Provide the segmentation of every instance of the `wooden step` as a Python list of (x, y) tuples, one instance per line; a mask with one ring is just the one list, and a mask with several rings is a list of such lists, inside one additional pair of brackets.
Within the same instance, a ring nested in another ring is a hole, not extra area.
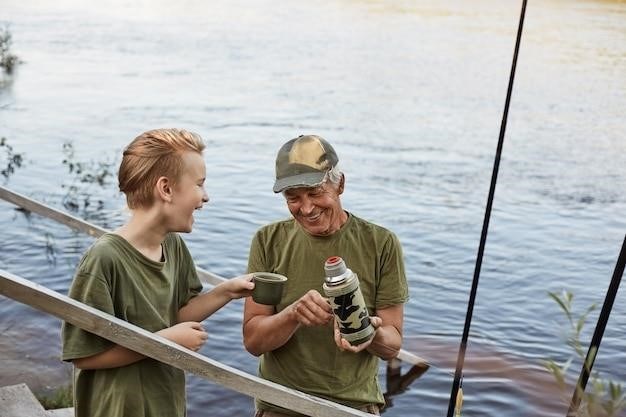
[(2, 387), (0, 389), (0, 416), (5, 417), (48, 417), (48, 415), (40, 403), (25, 383), (15, 385)]
[(50, 410), (45, 410), (25, 383), (10, 386), (0, 387), (0, 417), (74, 417), (74, 408), (69, 408)]
[(74, 409), (72, 408), (62, 408), (64, 409), (47, 410), (47, 416), (50, 417), (74, 417)]

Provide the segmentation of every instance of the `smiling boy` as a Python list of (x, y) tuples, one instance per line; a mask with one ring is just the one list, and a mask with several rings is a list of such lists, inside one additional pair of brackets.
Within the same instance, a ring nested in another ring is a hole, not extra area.
[[(168, 339), (194, 351), (199, 350), (209, 337), (200, 322), (233, 299), (250, 295), (254, 285), (249, 275), (234, 278), (216, 286), (204, 294), (192, 258), (184, 242), (177, 232), (191, 233), (196, 211), (210, 200), (204, 188), (206, 169), (202, 154), (205, 145), (197, 134), (178, 129), (159, 129), (145, 132), (132, 141), (124, 151), (118, 175), (120, 189), (125, 195), (132, 214), (129, 221), (113, 232), (102, 235), (86, 252), (79, 264), (70, 291), (71, 297)], [(183, 371), (147, 357), (64, 322), (63, 331), (63, 359), (74, 363), (74, 407), (76, 417), (173, 417), (186, 415), (185, 392), (185, 377)]]

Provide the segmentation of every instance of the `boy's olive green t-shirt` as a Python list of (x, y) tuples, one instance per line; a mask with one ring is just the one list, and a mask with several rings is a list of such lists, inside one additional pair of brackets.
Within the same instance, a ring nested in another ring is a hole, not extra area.
[[(348, 222), (338, 231), (329, 237), (318, 237), (307, 234), (294, 219), (271, 224), (258, 230), (252, 241), (247, 272), (270, 272), (282, 274), (288, 277), (281, 302), (275, 309), (281, 311), (306, 293), (309, 289), (314, 289), (324, 295), (322, 287), (325, 278), (324, 263), (331, 256), (343, 257), (347, 267), (357, 274), (368, 311), (374, 316), (377, 308), (405, 303), (408, 299), (408, 290), (401, 247), (395, 235), (386, 229), (349, 214)], [(378, 382), (378, 358), (365, 350), (356, 354), (339, 350), (334, 341), (332, 322), (328, 326), (314, 327), (300, 327), (285, 345), (260, 357), (259, 375), (265, 379), (321, 397), (355, 407), (367, 404), (383, 404), (384, 400)], [(277, 411), (288, 414), (294, 413), (257, 400), (258, 409)]]
[[(152, 332), (176, 325), (178, 310), (202, 290), (191, 255), (182, 239), (177, 234), (169, 234), (162, 245), (164, 262), (155, 262), (145, 257), (120, 236), (113, 234), (105, 234), (92, 245), (83, 257), (79, 265), (70, 290), (70, 297)], [(76, 417), (181, 417), (186, 415), (185, 378), (183, 371), (149, 358), (118, 368), (94, 370), (74, 369), (74, 403)], [(62, 331), (63, 351), (62, 360), (70, 360), (95, 355), (113, 347), (114, 343), (65, 322)]]

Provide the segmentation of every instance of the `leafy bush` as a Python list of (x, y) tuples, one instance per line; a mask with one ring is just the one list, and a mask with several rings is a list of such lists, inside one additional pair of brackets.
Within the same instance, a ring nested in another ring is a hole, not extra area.
[(64, 183), (62, 186), (66, 191), (63, 201), (63, 206), (68, 210), (75, 212), (81, 211), (83, 217), (89, 217), (89, 211), (93, 210), (100, 211), (104, 205), (104, 201), (100, 199), (92, 200), (93, 194), (97, 191), (93, 188), (106, 188), (110, 179), (115, 178), (115, 173), (116, 159), (96, 161), (80, 161), (76, 159), (74, 146), (71, 141), (66, 141), (63, 145), (63, 150), (64, 158), (62, 162), (66, 167), (71, 177), (71, 184)]
[(5, 158), (0, 157), (0, 174), (7, 180), (15, 171), (15, 169), (21, 167), (24, 159), (22, 153), (17, 153), (13, 151), (13, 147), (7, 143), (6, 138), (2, 137), (0, 140), (0, 150), (4, 150)]
[(38, 400), (46, 410), (65, 408), (73, 407), (73, 392), (71, 384), (67, 384), (59, 388), (49, 396), (38, 396)]
[[(566, 362), (560, 364), (553, 360), (544, 361), (544, 366), (554, 377), (568, 404), (572, 394), (566, 381), (568, 370), (572, 362), (577, 359), (582, 363), (586, 361), (587, 349), (582, 345), (580, 337), (586, 321), (589, 314), (597, 308), (595, 303), (590, 306), (580, 316), (575, 317), (572, 307), (573, 296), (571, 292), (565, 291), (560, 295), (550, 292), (549, 296), (558, 304), (568, 321), (569, 326), (566, 332), (567, 344), (575, 351)], [(589, 376), (587, 390), (583, 392), (580, 386), (575, 387), (582, 400), (578, 412), (578, 417), (615, 417), (626, 408), (626, 396), (622, 384), (603, 378), (599, 372), (592, 371)], [(590, 363), (586, 363), (587, 369), (591, 372)], [(591, 352), (590, 357), (595, 357), (595, 352)]]
[(13, 70), (16, 65), (20, 62), (17, 56), (11, 53), (10, 49), (12, 41), (12, 37), (11, 34), (7, 28), (0, 28), (0, 67), (5, 71), (10, 74)]

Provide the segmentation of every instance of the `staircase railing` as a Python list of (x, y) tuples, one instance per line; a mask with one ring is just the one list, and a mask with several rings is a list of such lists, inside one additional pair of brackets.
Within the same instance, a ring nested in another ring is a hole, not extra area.
[[(168, 340), (49, 289), (0, 269), (0, 294), (36, 308), (137, 352), (205, 378), (244, 394), (311, 416), (364, 416), (368, 414), (276, 384), (220, 363), (176, 344)], [(56, 209), (0, 186), (0, 198), (25, 210), (53, 220), (94, 237), (98, 237), (107, 232), (106, 229), (64, 212)], [(405, 375), (403, 388), (428, 368), (429, 364), (426, 360), (401, 348), (398, 356), (388, 362), (387, 371), (389, 375), (398, 376), (402, 360), (412, 365), (412, 370), (419, 369), (419, 373)], [(197, 267), (199, 277), (204, 283), (215, 285), (223, 282), (225, 278)]]

